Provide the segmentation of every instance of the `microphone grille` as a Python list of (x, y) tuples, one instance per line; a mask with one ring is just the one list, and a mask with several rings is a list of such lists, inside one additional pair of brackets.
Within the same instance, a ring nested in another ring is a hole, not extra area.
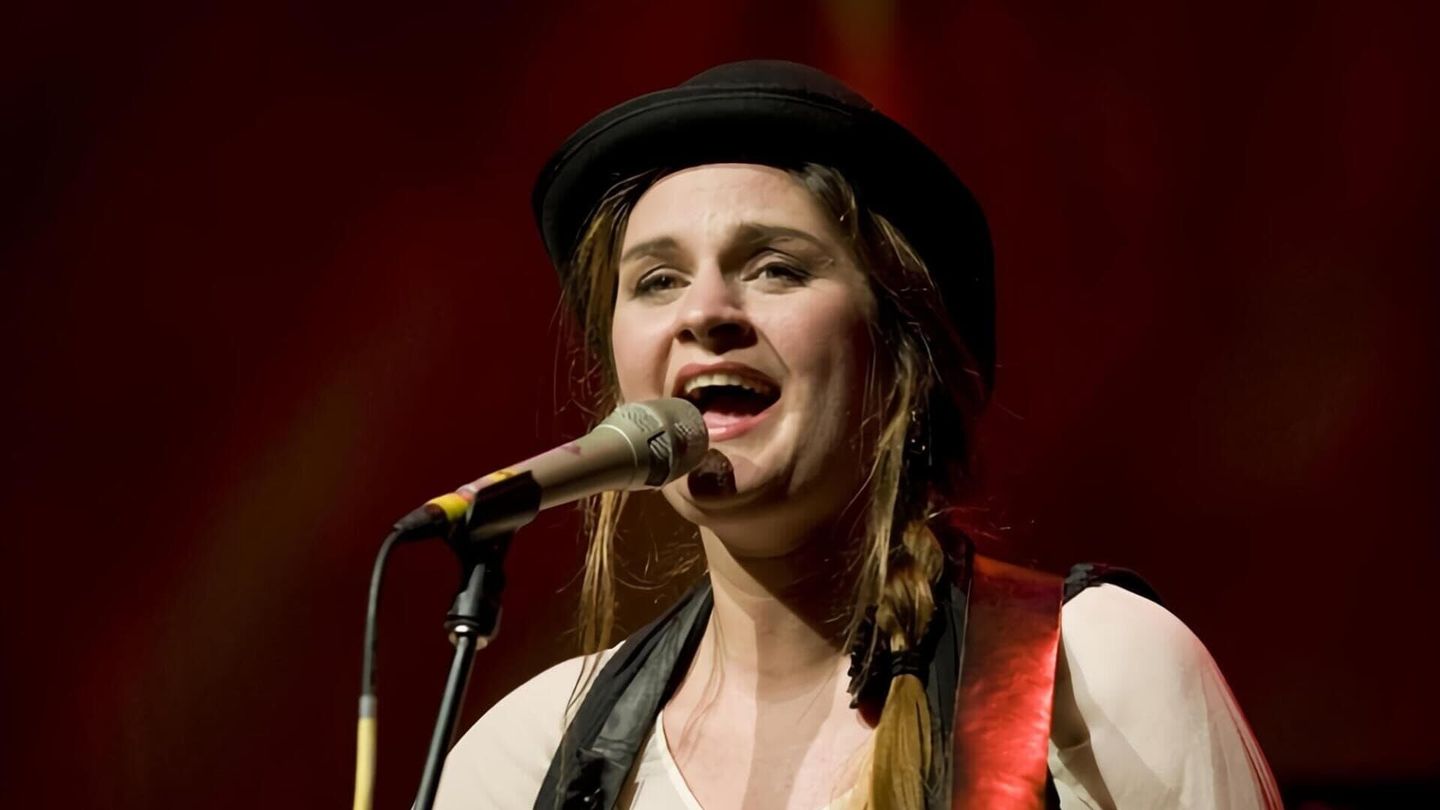
[(649, 470), (644, 484), (649, 487), (659, 487), (686, 474), (696, 467), (708, 449), (708, 432), (700, 412), (692, 402), (678, 398), (665, 398), (621, 405), (609, 418), (629, 422), (644, 433), (650, 457)]

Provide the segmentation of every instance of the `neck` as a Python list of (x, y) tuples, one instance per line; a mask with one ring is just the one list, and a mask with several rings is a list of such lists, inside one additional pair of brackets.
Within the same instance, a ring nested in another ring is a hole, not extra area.
[(757, 697), (789, 695), (813, 687), (838, 672), (845, 647), (845, 633), (853, 606), (843, 538), (826, 529), (791, 546), (792, 550), (779, 556), (761, 557), (744, 555), (709, 528), (700, 529), (715, 598), (707, 645), (709, 664), (741, 676), (729, 681), (736, 684), (753, 684)]

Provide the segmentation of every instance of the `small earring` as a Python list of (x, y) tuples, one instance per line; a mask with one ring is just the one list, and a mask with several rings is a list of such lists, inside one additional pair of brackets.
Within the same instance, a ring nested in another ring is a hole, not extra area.
[(930, 433), (929, 424), (919, 409), (911, 409), (910, 414), (910, 427), (907, 433), (906, 444), (907, 453), (915, 457), (924, 456), (930, 461)]

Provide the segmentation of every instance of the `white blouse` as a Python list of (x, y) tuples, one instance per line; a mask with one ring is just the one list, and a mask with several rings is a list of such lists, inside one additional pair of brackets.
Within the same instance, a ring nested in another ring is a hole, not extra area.
[[(692, 794), (671, 754), (662, 723), (657, 718), (650, 735), (643, 745), (630, 780), (622, 791), (618, 806), (627, 810), (706, 810)], [(816, 810), (842, 810), (851, 791), (847, 791)]]
[[(1188, 808), (1281, 808), (1278, 791), (1262, 754), (1214, 660), (1189, 630), (1164, 608), (1114, 585), (1088, 588), (1064, 606), (1061, 621), (1062, 665), (1057, 676), (1056, 707), (1048, 764), (1064, 810)], [(573, 694), (586, 673), (584, 657), (560, 663), (531, 679), (501, 700), (466, 733), (451, 752), (442, 775), (436, 807), (440, 810), (531, 809), (572, 710), (583, 696)], [(726, 808), (703, 808), (692, 795), (666, 744), (662, 722), (656, 722), (619, 801), (623, 810), (730, 810)], [(846, 805), (844, 794), (814, 809), (839, 810)], [(590, 661), (590, 666), (601, 667), (613, 649)]]

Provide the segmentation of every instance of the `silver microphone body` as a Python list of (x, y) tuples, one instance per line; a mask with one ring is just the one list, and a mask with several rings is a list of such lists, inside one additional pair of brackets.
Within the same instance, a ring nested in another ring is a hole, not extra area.
[(606, 491), (657, 488), (684, 475), (698, 465), (708, 449), (708, 432), (697, 406), (678, 397), (623, 404), (585, 436), (471, 482), (455, 492), (435, 498), (395, 525), (407, 537), (427, 536), (466, 518), (477, 500), (487, 501), (484, 491), (513, 478), (526, 477), (534, 484), (527, 516), (515, 515), (506, 525), (524, 525), (536, 512)]
[(708, 435), (699, 409), (679, 397), (623, 404), (587, 435), (477, 480), (459, 490), (472, 495), (494, 481), (528, 472), (542, 491), (539, 509), (544, 510), (608, 490), (632, 490), (659, 487), (693, 470), (708, 449)]

